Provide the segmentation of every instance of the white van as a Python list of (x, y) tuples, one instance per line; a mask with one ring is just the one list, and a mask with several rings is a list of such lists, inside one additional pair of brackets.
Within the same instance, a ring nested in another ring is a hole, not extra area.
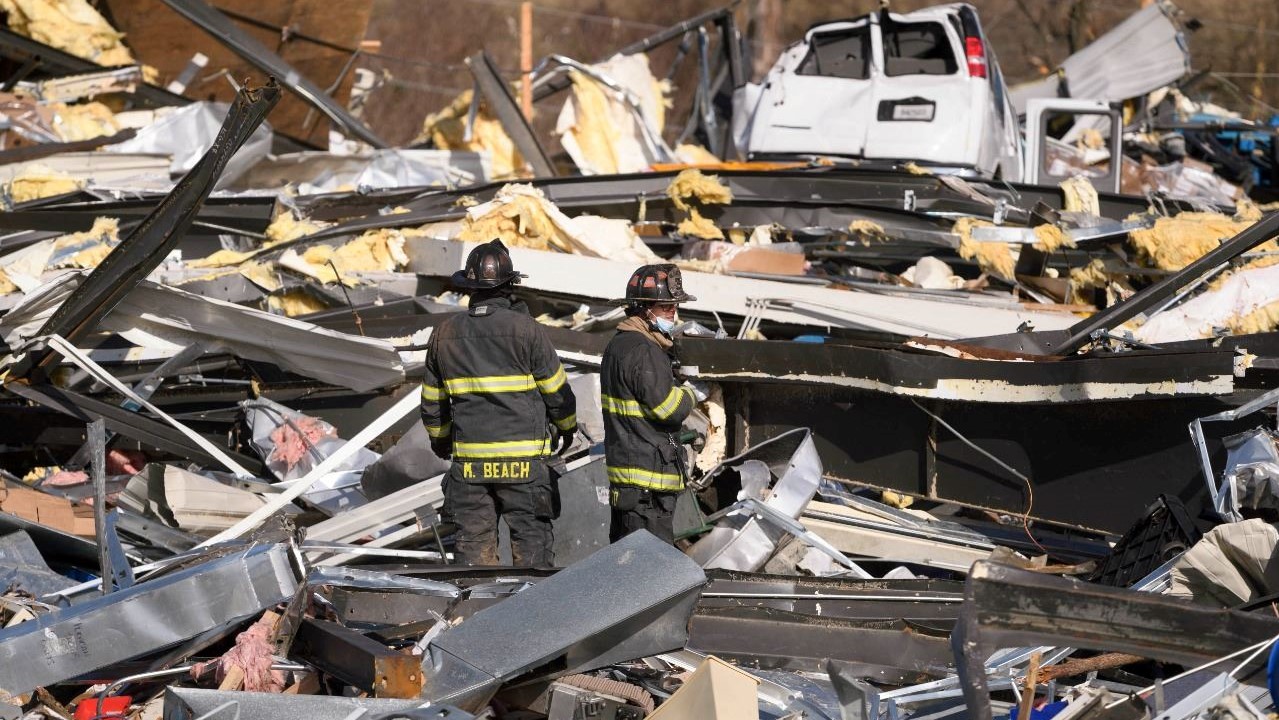
[(982, 32), (975, 9), (967, 4), (946, 4), (905, 14), (883, 11), (852, 20), (823, 23), (809, 29), (802, 40), (786, 49), (760, 85), (748, 84), (734, 96), (734, 138), (743, 155), (750, 159), (804, 156), (914, 162), (934, 170), (1019, 180), (1022, 176), (1022, 148), (1019, 128), (998, 63)]

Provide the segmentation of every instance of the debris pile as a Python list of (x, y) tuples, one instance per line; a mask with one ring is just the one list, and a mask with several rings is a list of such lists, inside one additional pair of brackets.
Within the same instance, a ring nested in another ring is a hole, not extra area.
[[(1133, 146), (1155, 154), (1151, 130), (1071, 118), (1029, 182), (950, 172), (927, 159), (786, 156), (731, 159), (735, 136), (719, 92), (748, 88), (732, 45), (697, 87), (692, 122), (682, 138), (668, 129), (666, 97), (645, 51), (711, 26), (735, 37), (731, 11), (714, 11), (590, 64), (553, 55), (531, 75), (534, 99), (572, 90), (555, 127), (567, 157), (552, 157), (483, 53), (470, 58), (476, 88), (425, 120), (432, 148), (389, 148), (357, 117), (199, 0), (165, 1), (280, 80), (241, 87), (231, 104), (197, 103), (149, 84), (132, 56), (121, 69), (53, 38), (72, 24), (101, 54), (122, 39), (86, 3), (0, 2), (14, 31), (42, 45), (38, 72), (0, 99), (0, 718), (1263, 718), (1274, 712), (1279, 542), (1279, 215), (1187, 157), (1142, 159), (1141, 193), (1119, 185)], [(574, 388), (578, 429), (557, 467), (553, 563), (545, 568), (459, 564), (443, 458), (418, 413), (433, 330), (469, 302), (451, 284), (476, 245), (500, 238), (523, 277), (515, 301), (541, 323)], [(673, 262), (693, 299), (680, 307), (671, 350), (696, 402), (672, 544), (641, 530), (612, 543), (601, 386), (602, 353), (627, 312), (614, 302), (638, 265)], [(1063, 65), (1070, 101), (1148, 99), (1184, 75), (1169, 8), (1158, 1)], [(286, 88), (306, 98), (343, 136), (341, 152), (296, 147), (264, 123)], [(1141, 79), (1088, 84), (1131, 44), (1149, 50)], [(902, 122), (921, 122), (924, 104), (899, 105)], [(936, 58), (892, 58), (895, 67), (931, 67)]]

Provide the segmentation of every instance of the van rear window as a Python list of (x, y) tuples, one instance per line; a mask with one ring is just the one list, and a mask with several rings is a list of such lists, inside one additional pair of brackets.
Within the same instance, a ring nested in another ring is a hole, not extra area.
[(908, 23), (894, 22), (882, 28), (885, 59), (885, 73), (889, 76), (918, 75), (945, 75), (957, 73), (958, 67), (955, 52), (942, 24), (933, 22)]
[(796, 71), (800, 75), (810, 75), (852, 79), (867, 79), (869, 75), (870, 45), (870, 34), (867, 25), (858, 28), (814, 35), (811, 40), (809, 52)]

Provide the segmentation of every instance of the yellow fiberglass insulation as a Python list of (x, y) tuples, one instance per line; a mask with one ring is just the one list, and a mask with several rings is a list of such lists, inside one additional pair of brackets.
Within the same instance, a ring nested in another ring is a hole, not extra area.
[(1063, 203), (1063, 210), (1071, 212), (1081, 212), (1093, 215), (1100, 215), (1099, 201), (1096, 189), (1088, 179), (1080, 175), (1076, 175), (1058, 184), (1064, 194)]
[(980, 269), (984, 272), (996, 275), (1011, 281), (1014, 276), (1015, 260), (1007, 244), (1000, 242), (978, 242), (971, 239), (972, 228), (994, 226), (991, 222), (969, 217), (962, 217), (954, 223), (953, 231), (961, 237), (958, 252), (962, 258), (976, 261)]
[(861, 241), (865, 244), (870, 240), (880, 242), (888, 240), (887, 235), (883, 227), (873, 221), (865, 219), (852, 220), (848, 227), (848, 231), (852, 234), (858, 236)]
[(226, 249), (221, 249), (203, 258), (188, 261), (184, 264), (189, 268), (215, 268), (232, 266), (241, 264), (250, 257), (250, 253), (244, 253)]
[(473, 91), (467, 90), (460, 95), (447, 107), (425, 118), (418, 142), (430, 139), (438, 149), (447, 150), (484, 151), (490, 154), (493, 180), (514, 177), (523, 173), (525, 162), (501, 124), (489, 111), (485, 102), (481, 101), (470, 140), (466, 140), (466, 128)]
[(306, 219), (298, 220), (290, 211), (284, 211), (275, 218), (265, 231), (266, 242), (263, 247), (268, 247), (272, 245), (297, 239), (315, 233), (327, 227), (325, 224), (311, 221)]
[(692, 206), (690, 200), (700, 204), (730, 204), (733, 199), (731, 190), (714, 175), (706, 175), (696, 169), (687, 169), (680, 172), (672, 181), (667, 189), (667, 194), (679, 210), (689, 210)]
[(124, 35), (115, 29), (85, 0), (0, 0), (0, 9), (6, 13), (9, 28), (19, 34), (104, 66), (134, 65), (136, 61), (122, 41)]
[(621, 136), (620, 128), (613, 118), (612, 101), (601, 84), (573, 70), (570, 74), (574, 99), (577, 107), (574, 124), (569, 131), (583, 154), (590, 159), (590, 164), (598, 174), (615, 174), (619, 171), (615, 147)]
[(276, 313), (282, 313), (289, 317), (304, 315), (328, 309), (328, 305), (311, 294), (303, 290), (296, 289), (286, 291), (282, 293), (268, 296), (267, 301), (269, 310)]
[(6, 192), (14, 203), (18, 203), (75, 192), (83, 187), (83, 182), (42, 165), (33, 165), (28, 167), (13, 178), (6, 186)]
[(1039, 250), (1050, 253), (1064, 247), (1074, 247), (1075, 243), (1068, 235), (1057, 226), (1049, 224), (1036, 226), (1033, 230), (1037, 239), (1034, 247)]
[(1229, 320), (1227, 325), (1233, 335), (1255, 334), (1271, 332), (1279, 327), (1279, 302), (1274, 302), (1261, 307), (1241, 317), (1234, 317)]
[(73, 267), (85, 269), (97, 267), (119, 242), (118, 229), (118, 219), (98, 216), (90, 230), (59, 237), (54, 243), (54, 253), (64, 248), (88, 245), (59, 263), (60, 267)]
[(1086, 304), (1084, 290), (1106, 287), (1110, 279), (1104, 268), (1104, 263), (1100, 260), (1094, 259), (1087, 266), (1071, 268), (1069, 272), (1069, 279), (1071, 290), (1070, 302), (1077, 304)]
[(52, 103), (48, 106), (54, 113), (53, 128), (63, 142), (72, 142), (113, 135), (119, 132), (120, 128), (112, 111), (101, 102), (90, 102), (71, 106), (63, 103)]
[(18, 286), (13, 283), (3, 269), (0, 269), (0, 295), (6, 295), (15, 292), (19, 290)]
[(348, 277), (349, 273), (372, 272), (393, 272), (408, 263), (408, 258), (404, 251), (406, 236), (415, 232), (386, 228), (367, 231), (362, 235), (338, 247), (322, 244), (307, 247), (299, 257), (308, 267), (296, 265), (295, 269), (305, 272), (326, 284), (336, 282), (341, 279), (344, 284), (353, 285), (357, 282)]
[(506, 195), (502, 203), (487, 203), (491, 208), (482, 215), (475, 216), (468, 214), (456, 239), (463, 242), (487, 242), (495, 238), (500, 239), (508, 247), (518, 247), (542, 250), (556, 249), (565, 252), (573, 252), (571, 242), (549, 215), (545, 198), (538, 191), (534, 193), (513, 192)]
[(708, 150), (700, 145), (688, 144), (679, 144), (674, 150), (675, 157), (678, 161), (692, 165), (713, 165), (720, 164), (722, 161)]
[(677, 232), (683, 235), (700, 238), (722, 240), (724, 235), (721, 229), (711, 220), (702, 216), (696, 207), (689, 209), (690, 216), (679, 223), (677, 227)]
[(1152, 227), (1133, 230), (1130, 234), (1130, 242), (1137, 251), (1138, 258), (1146, 265), (1165, 270), (1179, 270), (1218, 246), (1223, 240), (1233, 236), (1249, 226), (1250, 222), (1236, 220), (1228, 216), (1207, 212), (1184, 212), (1175, 216), (1158, 218)]

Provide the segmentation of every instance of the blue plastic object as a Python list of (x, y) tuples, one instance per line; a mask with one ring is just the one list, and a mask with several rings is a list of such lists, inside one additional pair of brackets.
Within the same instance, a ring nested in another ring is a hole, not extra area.
[(827, 338), (825, 336), (813, 335), (801, 335), (794, 338), (794, 342), (817, 344), (824, 344)]
[[(1049, 720), (1054, 717), (1068, 705), (1067, 700), (1055, 701), (1057, 702), (1048, 703), (1038, 709), (1032, 708), (1029, 716), (1030, 720)], [(1017, 710), (1015, 707), (1008, 716), (1008, 720), (1017, 720)]]

